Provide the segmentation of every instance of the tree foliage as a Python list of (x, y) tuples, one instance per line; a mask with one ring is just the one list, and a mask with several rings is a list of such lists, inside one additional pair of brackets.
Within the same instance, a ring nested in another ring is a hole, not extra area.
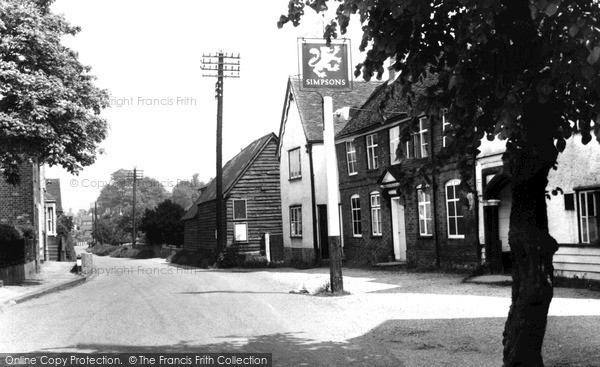
[(106, 137), (107, 127), (105, 120), (99, 116), (102, 109), (108, 107), (108, 93), (96, 87), (89, 67), (80, 63), (77, 53), (61, 44), (62, 37), (76, 35), (79, 31), (78, 27), (71, 26), (62, 16), (53, 14), (49, 10), (50, 0), (0, 0), (0, 167), (7, 182), (16, 183), (20, 181), (20, 164), (31, 159), (52, 165), (61, 165), (70, 172), (75, 173), (95, 162), (97, 145)]
[[(278, 23), (280, 27), (289, 22), (298, 25), (306, 6), (320, 12), (326, 11), (330, 2), (338, 4), (335, 17), (325, 29), (324, 37), (328, 39), (346, 33), (352, 15), (358, 15), (364, 31), (360, 47), (366, 54), (365, 60), (356, 67), (355, 76), (362, 74), (365, 79), (382, 76), (384, 62), (392, 56), (394, 68), (401, 72), (399, 81), (411, 98), (414, 116), (426, 113), (438, 116), (440, 108), (448, 108), (460, 150), (476, 153), (481, 138), (499, 136), (516, 149), (525, 145), (533, 137), (526, 133), (524, 117), (531, 105), (540, 104), (552, 110), (545, 129), (555, 140), (556, 151), (563, 151), (565, 140), (579, 131), (584, 144), (592, 139), (592, 132), (600, 142), (600, 79), (598, 75), (600, 68), (600, 3), (596, 0), (572, 1), (446, 0), (421, 1), (417, 0), (349, 0), (339, 1), (317, 0), (290, 0), (288, 14), (282, 16)], [(429, 73), (437, 75), (437, 82), (428, 88), (428, 93), (419, 96), (411, 95), (411, 85), (424, 79)], [(509, 155), (515, 151), (509, 147)]]
[(199, 174), (197, 173), (193, 175), (191, 182), (187, 180), (178, 181), (174, 187), (172, 193), (172, 198), (173, 202), (177, 203), (182, 207), (187, 210), (196, 200), (199, 196), (199, 190), (205, 183), (199, 180)]
[[(114, 172), (111, 176), (111, 180), (103, 187), (97, 200), (97, 204), (98, 212), (101, 216), (103, 221), (109, 222), (108, 226), (117, 233), (109, 236), (115, 240), (106, 243), (130, 242), (133, 225), (133, 183), (129, 175), (127, 170), (121, 169)], [(136, 181), (136, 205), (135, 209), (136, 223), (139, 224), (144, 213), (148, 209), (153, 209), (161, 202), (168, 198), (169, 194), (158, 180), (149, 177), (145, 177)]]
[(139, 229), (146, 233), (146, 241), (151, 245), (158, 244), (163, 244), (179, 246), (183, 245), (183, 223), (181, 220), (186, 211), (179, 205), (167, 199), (161, 203), (154, 209), (146, 209)]
[(112, 216), (106, 216), (99, 216), (92, 233), (92, 237), (96, 242), (101, 244), (118, 245), (131, 241), (131, 232), (127, 232), (120, 228), (117, 223), (120, 217)]
[[(121, 169), (111, 173), (111, 180), (103, 187), (97, 200), (98, 209), (100, 213), (126, 214), (132, 210), (133, 202), (133, 182), (127, 170)], [(170, 195), (159, 181), (150, 177), (144, 177), (136, 181), (136, 214), (143, 214), (145, 209), (152, 209)]]

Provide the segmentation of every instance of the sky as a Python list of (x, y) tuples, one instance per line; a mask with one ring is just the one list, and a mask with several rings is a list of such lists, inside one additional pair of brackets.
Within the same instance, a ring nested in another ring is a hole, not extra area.
[[(101, 113), (109, 125), (108, 137), (100, 146), (104, 152), (92, 166), (87, 167), (76, 177), (59, 167), (46, 168), (46, 178), (60, 178), (64, 210), (89, 209), (99, 194), (101, 187), (110, 182), (110, 173), (122, 168), (143, 170), (143, 175), (158, 179), (169, 192), (179, 180), (189, 180), (195, 172), (206, 182), (215, 176), (216, 138), (216, 101), (214, 97), (215, 78), (203, 78), (201, 67), (202, 54), (219, 51), (239, 53), (241, 57), (241, 74), (239, 79), (226, 79), (224, 85), (223, 142), (223, 164), (251, 142), (271, 132), (278, 134), (288, 77), (298, 74), (297, 37), (320, 38), (323, 32), (324, 18), (307, 9), (304, 22), (296, 29), (290, 24), (279, 30), (275, 23), (287, 9), (287, 0), (264, 0), (259, 2), (244, 0), (161, 0), (57, 0), (51, 9), (82, 29), (78, 36), (65, 38), (64, 43), (78, 52), (82, 63), (91, 66), (99, 87), (108, 89), (111, 95), (111, 107)], [(358, 52), (361, 33), (359, 25), (354, 25), (349, 33), (352, 43), (352, 60), (355, 65), (365, 57)]]

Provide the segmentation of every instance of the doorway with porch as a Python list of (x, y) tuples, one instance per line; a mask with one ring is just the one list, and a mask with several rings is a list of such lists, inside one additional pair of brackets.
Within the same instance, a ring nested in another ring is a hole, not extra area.
[(391, 197), (392, 223), (392, 234), (394, 250), (394, 257), (396, 261), (406, 262), (407, 256), (406, 258), (407, 247), (406, 235), (405, 212), (405, 208), (400, 198), (401, 197)]

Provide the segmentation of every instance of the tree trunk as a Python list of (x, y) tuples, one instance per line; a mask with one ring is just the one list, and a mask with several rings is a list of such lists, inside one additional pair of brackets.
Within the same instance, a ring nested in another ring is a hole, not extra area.
[[(538, 136), (528, 140), (526, 147), (516, 149), (508, 144), (507, 149), (513, 155), (508, 169), (512, 177), (512, 205), (510, 218), (509, 241), (513, 265), (512, 276), (512, 302), (503, 334), (504, 356), (504, 367), (522, 366), (533, 367), (544, 366), (541, 351), (547, 323), (547, 314), (553, 295), (553, 256), (558, 248), (557, 242), (549, 235), (545, 194), (548, 181), (548, 173), (556, 160), (557, 154), (552, 138), (537, 130)], [(543, 129), (543, 124), (536, 126)], [(528, 131), (533, 134), (537, 132)]]

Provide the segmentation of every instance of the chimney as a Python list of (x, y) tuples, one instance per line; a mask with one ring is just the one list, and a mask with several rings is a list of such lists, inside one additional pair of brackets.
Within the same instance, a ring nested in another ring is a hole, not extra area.
[(398, 77), (401, 74), (396, 70), (395, 70), (393, 66), (396, 62), (396, 58), (393, 56), (389, 58), (390, 65), (389, 63), (388, 70), (389, 75), (388, 80), (388, 84), (390, 84), (394, 82)]
[(338, 123), (343, 122), (347, 122), (350, 118), (350, 108), (351, 107), (348, 106), (340, 108), (334, 112), (334, 118), (335, 118), (334, 122)]

